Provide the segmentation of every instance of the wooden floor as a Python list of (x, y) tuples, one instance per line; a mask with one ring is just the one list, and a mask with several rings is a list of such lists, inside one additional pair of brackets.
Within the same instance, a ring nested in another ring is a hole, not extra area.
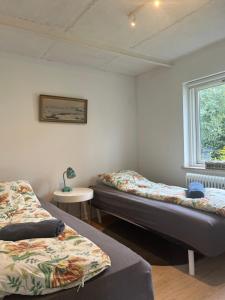
[[(187, 265), (170, 266), (152, 265), (152, 272), (155, 295), (155, 300), (225, 300), (225, 254), (215, 258), (202, 258), (196, 262), (196, 276), (192, 277), (188, 275), (188, 266)], [(105, 218), (101, 225), (96, 222), (92, 222), (92, 225), (102, 231), (104, 231), (112, 220)]]

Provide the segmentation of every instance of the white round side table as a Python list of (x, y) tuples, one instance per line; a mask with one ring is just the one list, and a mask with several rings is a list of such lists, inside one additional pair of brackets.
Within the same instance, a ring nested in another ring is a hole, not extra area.
[(72, 191), (68, 192), (64, 192), (60, 190), (55, 191), (53, 195), (54, 195), (53, 198), (56, 203), (57, 201), (57, 206), (59, 206), (59, 203), (65, 203), (69, 204), (76, 203), (80, 203), (80, 219), (82, 216), (82, 205), (84, 209), (84, 217), (87, 221), (88, 220), (87, 205), (87, 201), (90, 201), (90, 222), (91, 220), (91, 199), (93, 199), (93, 190), (89, 188), (85, 188), (75, 187), (77, 188), (73, 188)]

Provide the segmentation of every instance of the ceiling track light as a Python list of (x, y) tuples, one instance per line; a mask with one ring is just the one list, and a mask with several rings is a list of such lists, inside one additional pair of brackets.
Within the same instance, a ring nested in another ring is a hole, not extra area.
[[(128, 14), (129, 23), (132, 28), (135, 28), (136, 26), (136, 14), (142, 9), (146, 6), (146, 3), (140, 5), (139, 6)], [(160, 6), (162, 1), (160, 0), (152, 0), (149, 2), (157, 8)]]
[(130, 25), (132, 28), (136, 27), (136, 18), (134, 14), (132, 14), (128, 16), (129, 18)]
[(159, 7), (161, 3), (160, 2), (159, 0), (155, 0), (154, 3), (155, 6), (158, 7)]

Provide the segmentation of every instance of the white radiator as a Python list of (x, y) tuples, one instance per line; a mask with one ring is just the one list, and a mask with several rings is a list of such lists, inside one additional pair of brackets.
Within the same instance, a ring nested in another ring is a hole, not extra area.
[(186, 176), (186, 186), (188, 186), (188, 184), (194, 181), (202, 183), (205, 186), (203, 187), (217, 188), (221, 189), (225, 189), (225, 177), (217, 176), (212, 176), (200, 174), (192, 173), (187, 173)]

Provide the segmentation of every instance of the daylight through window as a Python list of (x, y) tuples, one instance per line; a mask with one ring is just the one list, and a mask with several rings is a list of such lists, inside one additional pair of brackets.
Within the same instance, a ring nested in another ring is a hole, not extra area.
[(184, 85), (184, 126), (185, 134), (184, 132), (185, 140), (185, 165), (192, 166), (203, 166), (206, 161), (225, 161), (225, 74), (221, 75), (210, 76), (209, 78), (190, 82)]

